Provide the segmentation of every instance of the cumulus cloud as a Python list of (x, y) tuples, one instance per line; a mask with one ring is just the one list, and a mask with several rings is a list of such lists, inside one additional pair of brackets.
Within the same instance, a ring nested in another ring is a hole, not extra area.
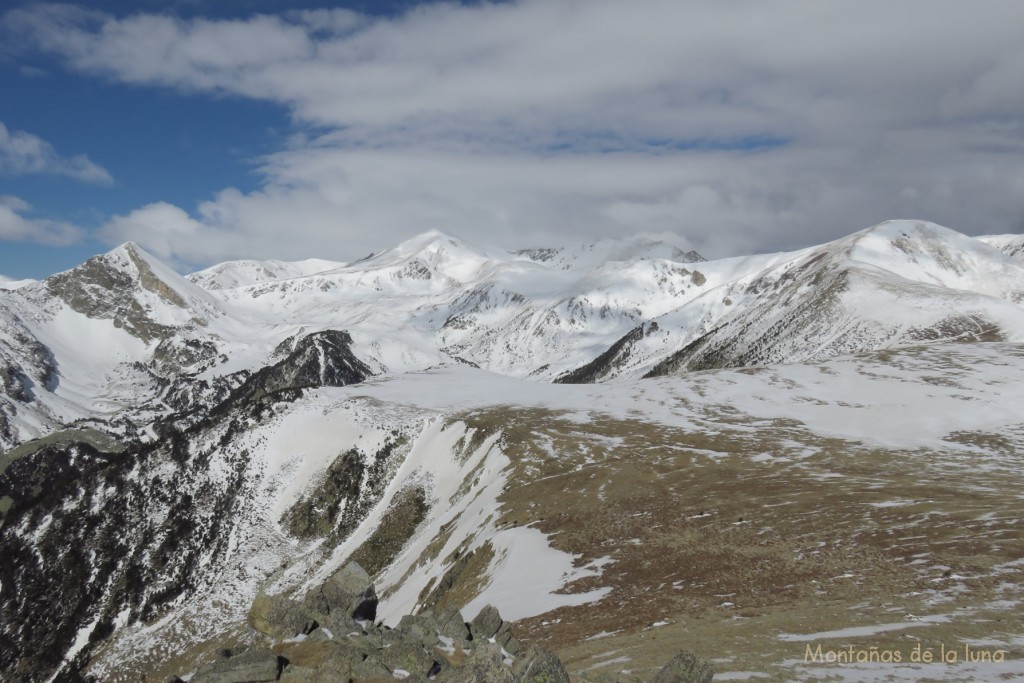
[(89, 160), (84, 154), (71, 157), (62, 157), (49, 143), (37, 136), (23, 131), (11, 131), (0, 121), (0, 173), (17, 175), (24, 174), (54, 174), (68, 176), (87, 182), (101, 184), (113, 183), (111, 175), (105, 169)]
[(7, 13), (2, 24), (78, 70), (119, 81), (279, 102), (294, 115), (297, 133), (290, 147), (262, 160), (263, 187), (247, 195), (229, 187), (195, 208), (152, 205), (111, 221), (104, 233), (112, 239), (128, 236), (166, 256), (204, 263), (236, 256), (349, 258), (433, 227), (485, 242), (517, 246), (646, 232), (679, 234), (709, 256), (789, 248), (829, 239), (890, 217), (921, 217), (971, 233), (1019, 231), (1024, 225), (1024, 174), (1018, 162), (1024, 143), (1024, 44), (1018, 39), (1024, 4), (1007, 0), (976, 7), (946, 0), (718, 3), (671, 0), (526, 0), (483, 5), (429, 4), (392, 18), (371, 18), (338, 9), (229, 20), (181, 19), (149, 14), (119, 17), (52, 4)]
[(8, 195), (0, 195), (0, 240), (29, 241), (52, 246), (62, 246), (75, 243), (83, 237), (83, 230), (69, 223), (40, 218), (33, 218), (23, 215), (32, 212), (32, 207), (20, 198)]

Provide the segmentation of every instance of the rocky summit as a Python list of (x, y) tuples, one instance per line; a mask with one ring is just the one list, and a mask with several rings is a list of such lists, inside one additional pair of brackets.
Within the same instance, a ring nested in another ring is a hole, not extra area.
[[(510, 252), (431, 232), (354, 262), (228, 262), (185, 277), (132, 243), (47, 279), (0, 290), (0, 679), (28, 683), (308, 680), (567, 680), (577, 683), (709, 680), (712, 662), (721, 680), (919, 680), (910, 648), (985, 651), (926, 674), (955, 682), (1024, 675), (1024, 544), (1019, 525), (1024, 449), (1024, 275), (1019, 236), (973, 238), (930, 222), (888, 221), (832, 242), (786, 253), (708, 260), (686, 250), (638, 239)], [(836, 665), (841, 652), (887, 653), (891, 661)]]

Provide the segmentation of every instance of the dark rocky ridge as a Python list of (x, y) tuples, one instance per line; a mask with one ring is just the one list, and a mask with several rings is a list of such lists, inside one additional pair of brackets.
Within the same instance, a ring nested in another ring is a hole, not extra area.
[(593, 383), (608, 377), (630, 354), (631, 346), (649, 334), (659, 329), (657, 322), (652, 322), (639, 325), (618, 340), (606, 351), (590, 362), (574, 370), (565, 373), (554, 380), (555, 383), (574, 384)]
[[(304, 388), (360, 382), (369, 375), (367, 367), (351, 354), (348, 333), (328, 331), (304, 337), (286, 358), (248, 378), (215, 407), (193, 406), (182, 415), (162, 420), (156, 427), (160, 438), (151, 444), (130, 438), (120, 453), (100, 451), (87, 441), (60, 442), (41, 447), (12, 462), (0, 475), (0, 498), (6, 508), (0, 529), (0, 583), (0, 672), (5, 680), (43, 681), (59, 669), (58, 681), (79, 681), (91, 652), (113, 632), (118, 615), (127, 612), (129, 623), (156, 619), (169, 604), (200, 588), (218, 569), (227, 549), (229, 532), (242, 511), (255, 504), (248, 452), (237, 443), (247, 426), (268, 418), (277, 402), (294, 400)], [(210, 462), (216, 455), (231, 474), (220, 481), (209, 480)], [(79, 634), (88, 634), (88, 643), (68, 665), (62, 663)]]

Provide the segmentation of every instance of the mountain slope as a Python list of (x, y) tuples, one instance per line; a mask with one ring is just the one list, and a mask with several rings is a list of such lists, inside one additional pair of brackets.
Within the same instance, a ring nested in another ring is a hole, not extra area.
[(342, 263), (318, 259), (308, 259), (303, 261), (289, 262), (272, 260), (266, 261), (242, 260), (227, 262), (188, 275), (187, 280), (207, 290), (227, 289), (267, 282), (304, 277), (325, 271), (343, 267)]
[[(469, 616), (490, 602), (532, 639), (558, 649), (580, 681), (608, 675), (643, 681), (682, 639), (735, 672), (767, 671), (783, 680), (819, 680), (835, 673), (799, 663), (807, 639), (848, 638), (851, 621), (896, 648), (925, 614), (937, 637), (1015, 644), (1023, 635), (1006, 616), (1024, 601), (1019, 515), (1024, 266), (992, 245), (932, 224), (898, 220), (798, 252), (705, 261), (639, 241), (529, 254), (477, 248), (435, 232), (350, 264), (230, 264), (184, 279), (131, 243), (32, 286), (0, 291), (0, 633), (0, 674), (13, 680), (165, 680), (188, 673), (215, 650), (250, 638), (245, 613), (258, 595), (302, 597), (351, 559), (374, 574), (386, 624), (412, 611), (456, 606)], [(960, 671), (965, 679), (990, 679), (1001, 671)]]
[[(718, 371), (677, 378), (581, 386), (539, 384), (464, 367), (277, 394), (237, 404), (192, 429), (166, 432), (160, 444), (132, 445), (118, 457), (82, 447), (31, 455), (8, 478), (50, 477), (55, 484), (34, 500), (18, 499), (0, 532), (20, 562), (1, 566), (3, 584), (20, 586), (25, 614), (5, 603), (2, 624), (31, 624), (32, 650), (21, 665), (48, 672), (67, 658), (107, 682), (187, 673), (213, 649), (244, 637), (246, 610), (258, 592), (302, 596), (352, 557), (373, 569), (386, 624), (421, 605), (455, 603), (468, 615), (490, 602), (532, 638), (566, 652), (577, 676), (624, 651), (627, 680), (643, 680), (688, 630), (687, 646), (729, 662), (737, 671), (770, 670), (788, 680), (821, 680), (821, 671), (800, 676), (776, 636), (843, 628), (853, 616), (833, 605), (851, 606), (862, 624), (885, 623), (912, 615), (943, 614), (944, 601), (959, 597), (978, 610), (957, 610), (948, 627), (986, 634), (1024, 597), (1020, 538), (1015, 526), (1020, 470), (1008, 455), (1021, 443), (1017, 410), (1024, 369), (1019, 345), (938, 345), (806, 365)], [(64, 560), (69, 537), (96, 551)], [(971, 496), (934, 484), (952, 476)], [(823, 491), (844, 505), (822, 509)], [(86, 587), (68, 601), (69, 582)], [(651, 640), (652, 621), (666, 629)], [(936, 582), (948, 567), (955, 578)]]
[(998, 249), (1006, 255), (1019, 261), (1024, 261), (1024, 235), (1010, 234), (1004, 235), (990, 235), (978, 237), (977, 239)]
[[(893, 220), (828, 244), (786, 255), (761, 270), (728, 281), (670, 313), (654, 319), (641, 334), (633, 330), (592, 363), (562, 377), (561, 381), (576, 381), (642, 373), (654, 376), (678, 371), (804, 361), (869, 350), (934, 341), (1019, 340), (1024, 334), (1024, 268), (992, 247), (934, 224)], [(702, 270), (713, 275), (716, 263), (705, 265)]]
[[(828, 244), (796, 252), (704, 262), (698, 255), (640, 239), (601, 242), (581, 247), (519, 252), (477, 248), (435, 231), (348, 265), (315, 260), (292, 263), (231, 262), (182, 278), (135, 245), (128, 243), (75, 269), (0, 295), (6, 345), (1, 352), (5, 390), (0, 397), (0, 447), (9, 447), (76, 419), (121, 421), (120, 431), (146, 424), (168, 401), (175, 406), (221, 400), (249, 375), (274, 362), (281, 346), (316, 331), (349, 330), (354, 352), (371, 372), (393, 374), (461, 364), (540, 381), (597, 381), (702, 368), (799, 361), (933, 340), (1022, 339), (1022, 265), (988, 244), (931, 224), (895, 220)], [(150, 410), (139, 413), (142, 396), (153, 402)]]

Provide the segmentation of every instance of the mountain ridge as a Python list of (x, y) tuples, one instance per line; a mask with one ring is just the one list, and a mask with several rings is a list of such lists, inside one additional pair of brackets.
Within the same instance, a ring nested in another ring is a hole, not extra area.
[[(1012, 238), (970, 238), (947, 228), (920, 221), (889, 221), (826, 244), (786, 253), (705, 261), (698, 254), (640, 238), (565, 248), (514, 252), (473, 246), (435, 230), (355, 262), (229, 262), (183, 277), (135, 244), (128, 242), (79, 266), (0, 295), (0, 318), (7, 321), (8, 350), (1, 355), (9, 389), (0, 398), (6, 426), (0, 447), (11, 447), (69, 420), (110, 416), (146, 396), (158, 411), (165, 395), (177, 402), (209, 390), (222, 393), (270, 362), (279, 344), (319, 331), (346, 330), (353, 340), (353, 354), (375, 374), (393, 374), (461, 363), (536, 381), (605, 381), (712, 367), (801, 361), (931, 340), (1024, 339), (1024, 264), (1003, 252)], [(41, 373), (33, 369), (47, 353), (51, 359)], [(33, 400), (24, 400), (31, 379)]]
[[(165, 680), (192, 672), (217, 648), (254, 643), (246, 612), (259, 595), (303, 599), (353, 557), (370, 569), (380, 590), (380, 616), (389, 627), (432, 606), (476, 612), (491, 603), (522, 627), (524, 636), (576, 654), (566, 659), (580, 679), (609, 664), (611, 650), (629, 651), (628, 680), (649, 680), (645, 662), (665, 659), (658, 643), (692, 639), (702, 654), (736, 657), (752, 672), (768, 661), (783, 680), (795, 678), (777, 645), (791, 634), (850, 626), (816, 609), (823, 601), (898, 606), (910, 613), (966, 596), (960, 576), (992, 570), (971, 589), (984, 623), (999, 623), (1013, 580), (1024, 586), (1019, 529), (1020, 387), (1024, 386), (1024, 265), (990, 244), (923, 221), (896, 221), (793, 252), (686, 263), (660, 257), (661, 246), (629, 244), (627, 261), (603, 261), (610, 248), (521, 253), (474, 247), (435, 232), (350, 264), (235, 265), (189, 280), (130, 243), (35, 285), (0, 293), (0, 547), (8, 561), (0, 564), (0, 672), (19, 680)], [(752, 661), (734, 634), (745, 626), (773, 636)], [(931, 559), (931, 537), (916, 532), (926, 525), (944, 544)], [(823, 509), (822, 492), (843, 504)]]

